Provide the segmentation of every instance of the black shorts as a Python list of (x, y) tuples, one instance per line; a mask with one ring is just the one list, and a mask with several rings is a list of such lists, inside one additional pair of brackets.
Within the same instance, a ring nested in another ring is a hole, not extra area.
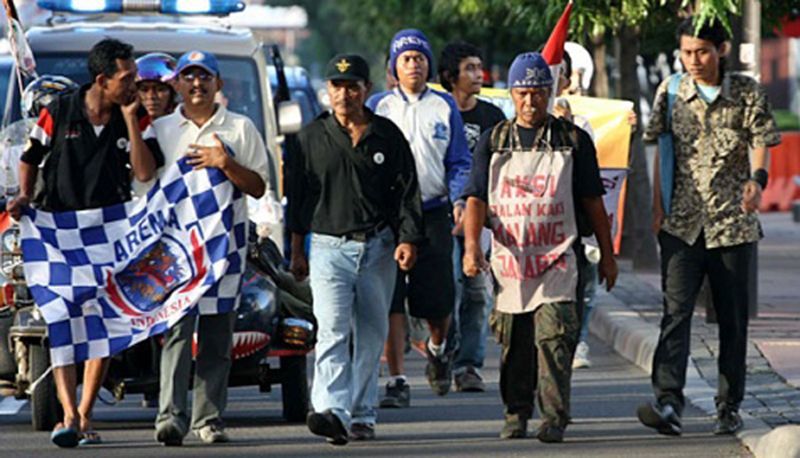
[(448, 205), (423, 212), (424, 231), (428, 243), (418, 248), (416, 263), (409, 273), (399, 269), (391, 306), (390, 313), (404, 313), (406, 299), (411, 317), (427, 319), (443, 319), (453, 312), (455, 300), (455, 291), (452, 256), (453, 245), (452, 228), (452, 219)]

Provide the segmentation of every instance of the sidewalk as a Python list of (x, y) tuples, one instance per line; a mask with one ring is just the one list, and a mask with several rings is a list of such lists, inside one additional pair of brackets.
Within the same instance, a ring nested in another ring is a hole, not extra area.
[[(747, 376), (746, 395), (741, 407), (746, 427), (738, 436), (758, 457), (777, 456), (800, 456), (800, 406), (800, 285), (800, 224), (792, 222), (790, 213), (771, 213), (760, 216), (766, 236), (759, 244), (759, 317), (750, 321), (747, 361)], [(662, 306), (659, 274), (635, 274), (623, 265), (617, 285), (611, 293), (599, 296), (590, 327), (593, 333), (613, 345), (618, 352), (649, 372), (657, 340)], [(710, 415), (715, 413), (713, 398), (716, 391), (717, 375), (716, 355), (718, 351), (717, 324), (705, 324), (705, 310), (697, 306), (692, 326), (691, 362), (687, 376), (687, 398)], [(771, 454), (772, 449), (779, 450), (779, 454)]]

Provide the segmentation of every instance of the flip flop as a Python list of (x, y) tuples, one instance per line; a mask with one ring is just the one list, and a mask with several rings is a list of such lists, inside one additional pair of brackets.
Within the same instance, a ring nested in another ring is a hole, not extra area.
[(66, 427), (62, 425), (53, 430), (51, 434), (51, 441), (59, 447), (66, 448), (73, 448), (77, 446), (79, 442), (79, 435), (77, 429), (74, 427)]
[(94, 445), (101, 444), (102, 440), (100, 436), (95, 430), (91, 430), (80, 433), (81, 438), (78, 444), (82, 446), (89, 445)]

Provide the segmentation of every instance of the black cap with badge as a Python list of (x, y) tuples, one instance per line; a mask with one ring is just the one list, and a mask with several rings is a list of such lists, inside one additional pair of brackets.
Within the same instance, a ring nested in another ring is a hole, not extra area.
[(369, 66), (364, 58), (355, 54), (341, 54), (336, 56), (327, 63), (325, 74), (325, 80), (334, 80), (364, 81), (365, 83), (370, 81), (369, 74)]

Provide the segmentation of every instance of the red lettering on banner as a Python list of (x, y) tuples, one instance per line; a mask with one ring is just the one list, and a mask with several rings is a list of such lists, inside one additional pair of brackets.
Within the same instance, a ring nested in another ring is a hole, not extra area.
[(511, 198), (512, 196), (511, 184), (510, 184), (509, 180), (505, 179), (503, 180), (502, 180), (500, 196), (504, 198)]
[(555, 197), (557, 190), (557, 177), (550, 175), (518, 175), (502, 179), (500, 185), (500, 198), (529, 198), (527, 197), (539, 198), (543, 197), (547, 194), (551, 197)]

